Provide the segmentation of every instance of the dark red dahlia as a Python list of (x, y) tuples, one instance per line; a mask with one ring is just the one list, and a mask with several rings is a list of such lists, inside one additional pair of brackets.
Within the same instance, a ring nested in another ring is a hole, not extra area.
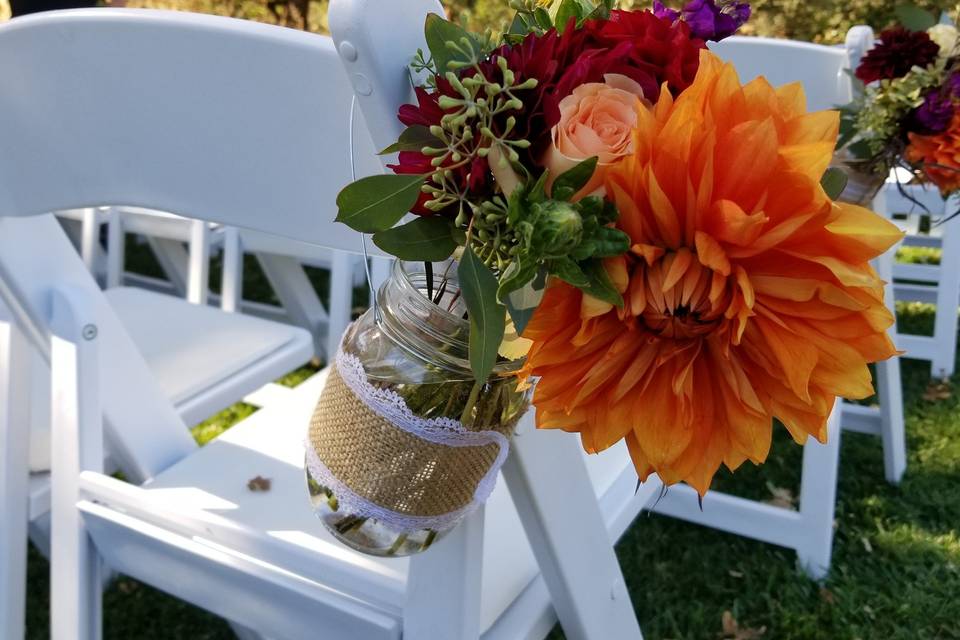
[[(608, 20), (590, 21), (583, 28), (589, 34), (588, 47), (605, 51), (600, 57), (588, 50), (580, 58), (598, 58), (602, 63), (593, 63), (584, 82), (600, 82), (606, 73), (621, 73), (637, 81), (644, 90), (645, 97), (654, 103), (658, 100), (661, 87), (665, 81), (675, 97), (693, 82), (699, 65), (700, 50), (706, 48), (705, 41), (693, 36), (687, 23), (656, 15), (649, 11), (612, 10)], [(580, 83), (577, 68), (571, 68), (565, 75), (567, 81), (562, 84), (558, 101), (571, 93)]]
[[(538, 80), (535, 88), (516, 91), (523, 103), (522, 108), (500, 114), (491, 127), (498, 136), (505, 132), (507, 118), (515, 117), (515, 125), (509, 135), (512, 140), (528, 140), (532, 146), (521, 154), (521, 162), (535, 172), (542, 154), (550, 143), (552, 127), (560, 120), (559, 103), (583, 83), (603, 82), (605, 75), (613, 73), (629, 76), (642, 87), (646, 98), (656, 103), (664, 82), (675, 96), (691, 84), (697, 72), (700, 50), (706, 47), (704, 41), (693, 37), (688, 24), (644, 11), (614, 10), (608, 20), (590, 20), (578, 29), (571, 20), (562, 33), (552, 28), (542, 35), (530, 34), (516, 45), (503, 45), (478, 66), (489, 81), (501, 82), (503, 76), (496, 60), (503, 57), (515, 77), (515, 86), (531, 78)], [(416, 90), (417, 104), (400, 107), (399, 118), (405, 125), (438, 126), (445, 113), (438, 102), (441, 95), (460, 97), (444, 78), (437, 78), (437, 89), (431, 92), (421, 88)], [(469, 192), (473, 198), (482, 199), (494, 186), (486, 160), (477, 157), (470, 163), (453, 169), (459, 192)], [(431, 158), (418, 152), (400, 153), (399, 163), (390, 167), (397, 173), (420, 174), (432, 172)], [(413, 212), (424, 215), (434, 214), (423, 206), (431, 197), (424, 193)], [(468, 69), (463, 72), (471, 75), (476, 71)]]
[(880, 42), (864, 56), (855, 73), (856, 77), (865, 83), (883, 79), (893, 79), (905, 76), (914, 66), (925, 67), (934, 62), (939, 52), (939, 47), (924, 31), (911, 31), (899, 26), (883, 31), (879, 37)]
[(506, 57), (509, 67), (517, 76), (518, 82), (532, 77), (538, 80), (537, 88), (525, 94), (523, 114), (516, 114), (518, 122), (518, 136), (529, 140), (532, 144), (529, 156), (535, 161), (550, 142), (550, 130), (560, 119), (559, 102), (583, 83), (603, 82), (605, 75), (613, 73), (627, 76), (639, 83), (650, 102), (657, 102), (664, 82), (675, 96), (692, 83), (699, 65), (699, 51), (706, 47), (703, 41), (693, 37), (687, 24), (659, 17), (648, 11), (613, 10), (609, 19), (588, 21), (579, 30), (568, 24), (562, 35), (551, 29), (541, 36), (531, 34), (519, 45), (502, 47), (492, 54), (484, 69), (488, 77), (495, 78), (498, 72), (495, 62), (498, 56)]

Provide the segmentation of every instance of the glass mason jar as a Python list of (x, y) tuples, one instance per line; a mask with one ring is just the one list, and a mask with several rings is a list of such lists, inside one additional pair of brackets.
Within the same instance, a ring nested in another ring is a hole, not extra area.
[[(416, 418), (447, 424), (457, 420), (456, 428), (473, 432), (498, 432), (508, 439), (517, 422), (529, 406), (530, 391), (519, 389), (515, 374), (522, 361), (500, 361), (487, 381), (476, 385), (468, 359), (469, 322), (456, 279), (456, 263), (452, 261), (431, 264), (396, 261), (391, 276), (377, 292), (377, 306), (368, 310), (345, 332), (335, 373), (339, 373), (345, 356), (362, 365), (362, 373), (373, 395), (384, 391), (395, 401), (399, 397)], [(458, 466), (415, 454), (398, 443), (385, 453), (382, 441), (396, 437), (390, 424), (380, 423), (372, 429), (365, 429), (347, 453), (358, 458), (354, 465), (365, 478), (409, 478), (405, 486), (391, 486), (374, 504), (392, 503), (389, 509), (396, 509), (396, 495), (414, 495), (418, 504), (441, 502), (451, 485), (465, 482), (474, 489), (479, 484), (476, 460), (468, 460), (461, 475)], [(442, 527), (399, 527), (388, 517), (371, 516), (370, 509), (351, 508), (351, 502), (332, 488), (318, 482), (308, 468), (306, 475), (311, 501), (318, 517), (337, 539), (357, 551), (379, 556), (402, 556), (422, 552), (459, 522), (456, 509)], [(422, 442), (405, 433), (400, 443), (417, 450)], [(367, 435), (374, 438), (367, 448), (362, 444)], [(486, 481), (495, 480), (495, 471), (486, 474)], [(348, 481), (341, 488), (342, 495), (347, 493)], [(437, 469), (446, 467), (445, 474)]]

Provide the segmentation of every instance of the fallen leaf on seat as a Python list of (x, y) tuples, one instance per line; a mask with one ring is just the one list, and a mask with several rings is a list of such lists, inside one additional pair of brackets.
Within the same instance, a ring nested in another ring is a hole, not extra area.
[(259, 475), (248, 481), (247, 486), (248, 489), (253, 492), (265, 492), (271, 490), (271, 480)]
[(764, 636), (766, 629), (765, 625), (758, 628), (741, 628), (736, 620), (730, 611), (724, 611), (722, 618), (722, 634), (721, 638), (725, 640), (756, 640)]
[(935, 402), (948, 399), (952, 397), (952, 385), (948, 379), (934, 380), (930, 382), (922, 397), (926, 402)]

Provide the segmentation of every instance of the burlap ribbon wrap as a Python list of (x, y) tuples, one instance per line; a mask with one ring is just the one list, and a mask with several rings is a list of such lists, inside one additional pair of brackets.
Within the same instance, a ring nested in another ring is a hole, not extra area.
[(368, 382), (359, 359), (341, 351), (336, 358), (310, 423), (307, 446), (307, 466), (315, 481), (333, 491), (343, 509), (355, 515), (379, 519), (398, 529), (410, 531), (424, 529), (443, 530), (451, 527), (489, 497), (509, 447), (508, 439), (517, 421), (498, 426), (495, 430), (471, 431), (458, 421), (447, 418), (423, 419), (412, 413), (401, 397), (391, 390), (376, 387)]

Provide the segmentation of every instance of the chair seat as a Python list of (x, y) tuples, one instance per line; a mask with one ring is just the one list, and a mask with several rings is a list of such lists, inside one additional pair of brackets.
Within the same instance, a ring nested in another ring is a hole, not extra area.
[(177, 407), (189, 425), (222, 409), (263, 385), (265, 380), (276, 378), (308, 361), (313, 355), (312, 337), (304, 329), (245, 315), (225, 313), (215, 308), (191, 304), (181, 299), (136, 288), (116, 288), (105, 291), (109, 302), (141, 352), (164, 393)]
[[(235, 426), (208, 445), (169, 468), (143, 487), (152, 498), (179, 510), (196, 511), (230, 520), (227, 526), (254, 532), (254, 539), (271, 539), (272, 558), (264, 555), (267, 545), (257, 549), (258, 558), (342, 592), (402, 610), (409, 559), (382, 559), (356, 553), (336, 541), (313, 514), (307, 493), (303, 463), (306, 428), (326, 375), (324, 371), (297, 387), (284, 406), (268, 406)], [(483, 559), (482, 629), (488, 630), (523, 592), (531, 590), (539, 571), (506, 486), (501, 479), (487, 504)], [(596, 491), (603, 496), (631, 464), (624, 448), (616, 448), (599, 457), (593, 456), (588, 466)], [(270, 491), (252, 492), (246, 485), (256, 476), (270, 479)], [(544, 615), (549, 616), (549, 601), (543, 601)]]
[[(115, 288), (105, 292), (106, 297), (143, 355), (163, 392), (177, 408), (187, 424), (193, 424), (223, 409), (263, 386), (266, 381), (275, 379), (308, 361), (314, 352), (310, 333), (302, 329), (245, 315), (225, 313), (215, 308), (191, 304), (181, 299), (136, 288)], [(36, 398), (33, 406), (41, 413), (33, 423), (30, 436), (31, 504), (32, 518), (49, 510), (49, 477), (45, 472), (50, 466), (50, 443), (48, 397)]]

